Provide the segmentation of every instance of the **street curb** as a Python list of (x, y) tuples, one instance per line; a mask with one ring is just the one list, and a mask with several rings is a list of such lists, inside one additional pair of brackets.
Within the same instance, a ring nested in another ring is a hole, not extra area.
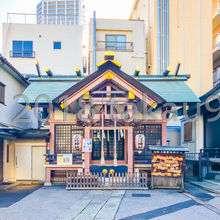
[(9, 185), (3, 186), (5, 187), (0, 187), (0, 190), (7, 190), (12, 188), (21, 184), (20, 182), (15, 182), (17, 183), (13, 183)]
[(220, 191), (212, 189), (208, 187), (203, 186), (189, 181), (189, 183), (193, 185), (208, 191), (216, 194), (220, 195)]

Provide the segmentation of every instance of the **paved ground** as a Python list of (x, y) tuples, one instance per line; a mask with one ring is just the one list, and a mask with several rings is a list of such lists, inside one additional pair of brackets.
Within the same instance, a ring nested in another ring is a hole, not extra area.
[[(220, 219), (220, 197), (215, 194), (211, 194), (204, 190), (191, 185), (192, 184), (186, 184), (186, 189), (191, 197), (189, 197), (182, 193), (175, 190), (158, 190), (136, 191), (138, 190), (128, 191), (121, 190), (113, 191), (66, 191), (63, 186), (43, 187), (36, 190), (23, 197), (13, 203), (4, 206), (4, 200), (0, 200), (0, 220), (48, 220), (57, 219), (55, 220), (80, 219), (86, 220), (95, 219), (99, 220), (122, 219), (134, 220), (149, 219), (163, 219), (168, 220), (177, 219), (192, 220), (190, 219), (211, 220)], [(0, 194), (0, 198), (3, 198), (5, 194)]]

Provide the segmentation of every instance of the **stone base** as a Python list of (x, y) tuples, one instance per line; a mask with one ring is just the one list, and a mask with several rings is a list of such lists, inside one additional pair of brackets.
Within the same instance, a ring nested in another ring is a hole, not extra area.
[(49, 182), (45, 182), (44, 185), (45, 186), (51, 186), (53, 185)]

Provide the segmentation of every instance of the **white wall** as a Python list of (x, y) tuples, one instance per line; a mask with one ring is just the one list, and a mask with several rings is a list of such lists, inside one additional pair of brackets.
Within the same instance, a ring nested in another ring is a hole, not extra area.
[(193, 118), (192, 121), (192, 141), (186, 142), (184, 142), (184, 123), (185, 125), (186, 121), (183, 122), (181, 126), (181, 145), (189, 148), (190, 153), (199, 153), (200, 151), (200, 150), (204, 148), (204, 129), (203, 116), (198, 116), (200, 117)]
[(37, 128), (37, 121), (36, 117), (33, 117), (33, 111), (31, 111), (27, 110), (25, 114), (17, 118), (23, 118), (24, 116), (29, 118), (29, 121), (25, 122), (22, 122), (18, 120), (14, 119), (23, 109), (25, 107), (17, 103), (17, 99), (14, 97), (17, 95), (22, 94), (25, 89), (25, 87), (7, 72), (3, 69), (0, 66), (0, 82), (4, 84), (5, 86), (5, 104), (0, 104), (0, 122), (3, 123), (19, 127), (26, 128)]
[[(82, 70), (82, 26), (76, 25), (60, 25), (32, 24), (26, 24), (4, 23), (2, 32), (3, 56), (7, 58), (9, 62), (15, 66), (22, 74), (37, 74), (35, 63), (35, 59), (38, 59), (41, 70), (42, 73), (46, 74), (44, 71), (45, 67), (49, 67), (54, 74), (58, 75), (75, 74), (75, 67), (80, 67)], [(35, 58), (12, 58), (10, 56), (10, 52), (12, 49), (12, 44), (13, 40), (33, 41), (33, 51), (35, 51)], [(61, 41), (62, 46), (62, 50), (53, 50), (53, 41)]]

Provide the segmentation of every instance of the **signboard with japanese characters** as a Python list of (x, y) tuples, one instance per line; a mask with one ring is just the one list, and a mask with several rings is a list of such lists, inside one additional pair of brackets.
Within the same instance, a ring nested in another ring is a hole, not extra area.
[(85, 152), (91, 152), (92, 150), (92, 139), (83, 139), (83, 146), (82, 151)]
[(137, 134), (135, 137), (135, 146), (137, 150), (143, 150), (145, 147), (145, 138), (144, 134)]
[(57, 165), (72, 165), (72, 154), (57, 154)]
[(73, 151), (77, 152), (81, 151), (82, 143), (82, 136), (79, 134), (74, 134), (73, 137), (72, 141)]

